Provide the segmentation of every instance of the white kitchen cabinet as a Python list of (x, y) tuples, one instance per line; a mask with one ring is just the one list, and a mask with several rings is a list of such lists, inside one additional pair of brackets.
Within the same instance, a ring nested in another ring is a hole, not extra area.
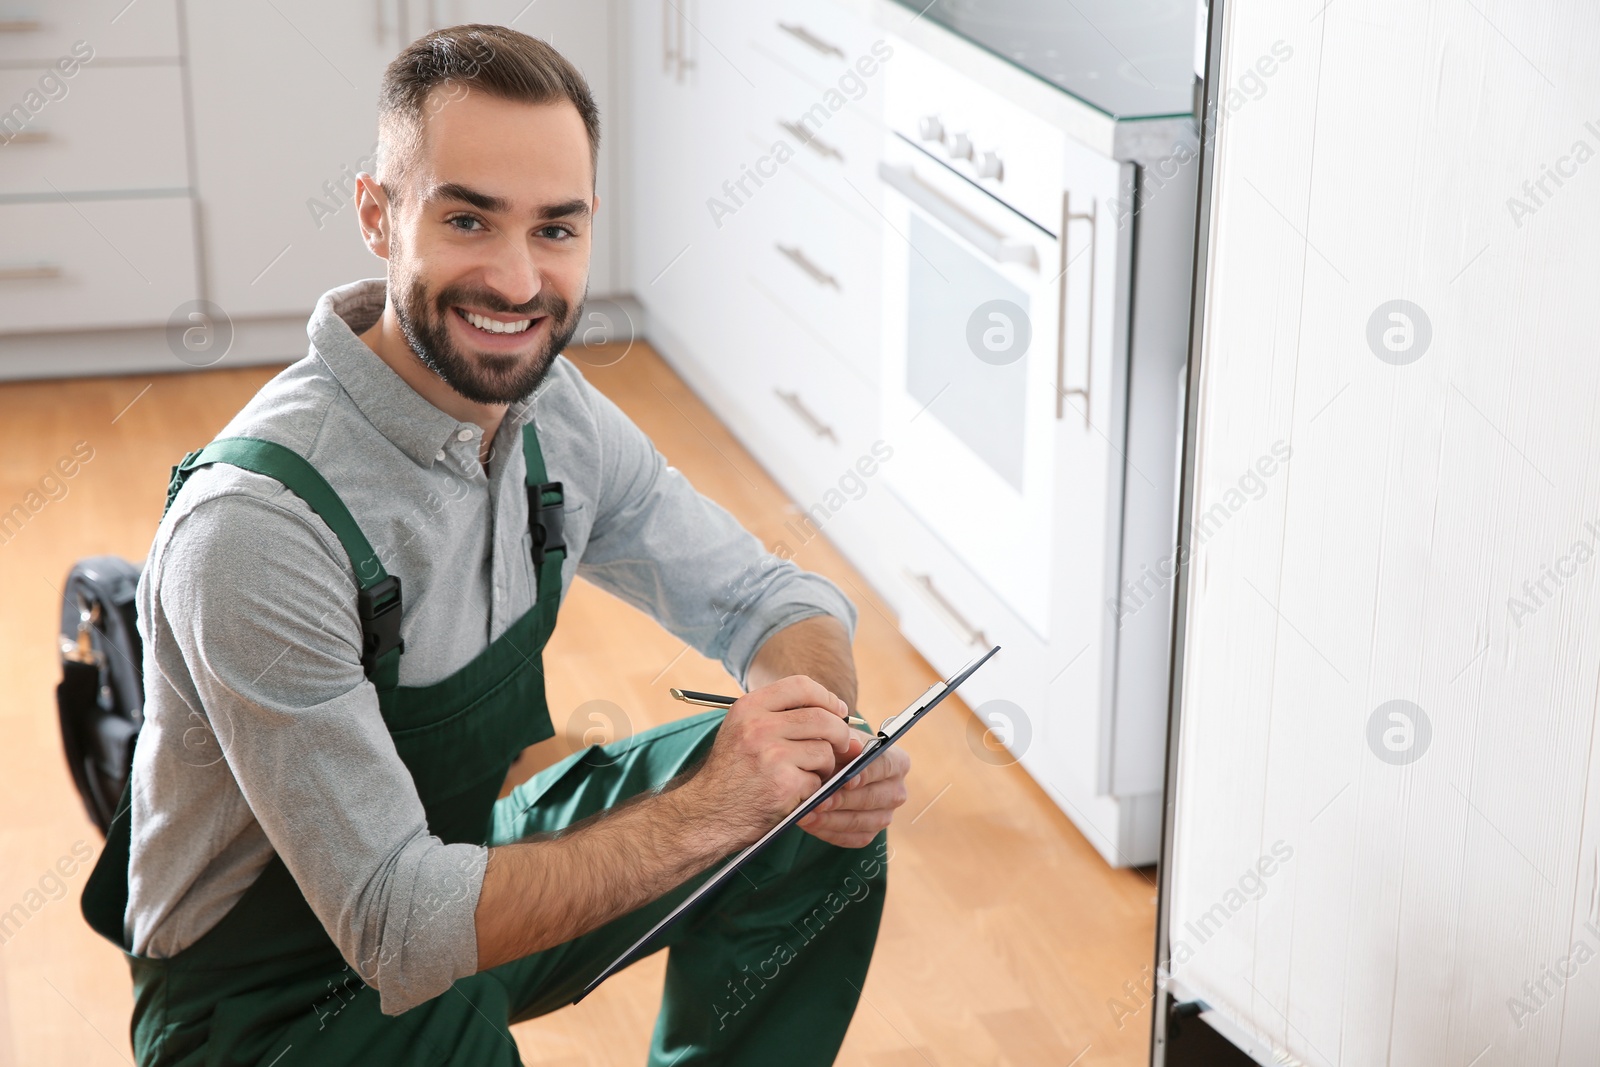
[(718, 92), (723, 76), (714, 53), (708, 57), (703, 32), (716, 33), (715, 13), (687, 0), (635, 0), (630, 6), (630, 89), (631, 227), (628, 235), (635, 292), (655, 321), (702, 353), (709, 351), (708, 338), (715, 329), (712, 297), (719, 229), (705, 205), (726, 175), (720, 172), (710, 146), (727, 140), (716, 136), (707, 116), (718, 108)]
[[(99, 0), (65, 0), (57, 3), (12, 5), (0, 19), (0, 136), (5, 160), (0, 182), (0, 330), (19, 334), (165, 324), (175, 309), (198, 295), (176, 4), (171, 0), (150, 0), (135, 11)], [(0, 353), (0, 374), (28, 376), (50, 367), (24, 343), (22, 349)]]
[(363, 246), (353, 207), (354, 173), (372, 168), (376, 137), (375, 100), (383, 68), (404, 43), (389, 5), (331, 5), (313, 0), (277, 0), (269, 5), (195, 4), (187, 8), (198, 188), (209, 297), (232, 317), (307, 314), (324, 291), (360, 278), (384, 275), (384, 266)]
[(741, 218), (738, 279), (749, 293), (750, 316), (763, 341), (779, 335), (791, 339), (800, 359), (841, 375), (844, 387), (877, 395), (878, 359), (881, 348), (881, 236), (875, 215), (870, 223), (797, 170), (781, 176), (766, 199), (752, 204), (747, 217)]
[(190, 201), (180, 197), (0, 203), (0, 233), (4, 234), (5, 263), (0, 263), (0, 320), (9, 331), (26, 332), (161, 324), (195, 293), (194, 251)]
[[(66, 81), (69, 94), (58, 103), (45, 107), (5, 149), (5, 167), (0, 169), (0, 195), (32, 195), (44, 199), (59, 199), (59, 195), (107, 190), (162, 190), (181, 196), (187, 191), (186, 139), (181, 118), (184, 108), (181, 73), (177, 65), (97, 66), (91, 60)], [(0, 70), (0, 100), (17, 100), (37, 84), (41, 71), (29, 67)]]
[(125, 0), (17, 0), (0, 9), (0, 63), (10, 64), (52, 61), (69, 54), (78, 41), (86, 42), (93, 50), (94, 61), (109, 62), (131, 59), (144, 61), (158, 57), (177, 59), (180, 52), (176, 0), (142, 0), (134, 5)]
[(884, 66), (892, 57), (892, 47), (872, 27), (829, 2), (798, 3), (751, 4), (744, 9), (744, 35), (739, 43), (756, 89), (745, 98), (746, 137), (755, 145), (782, 141), (794, 148), (794, 166), (831, 185), (843, 198), (865, 204), (874, 203), (875, 167), (882, 131)]
[[(606, 20), (579, 0), (548, 0), (536, 5), (505, 2), (376, 3), (332, 6), (312, 0), (277, 0), (271, 5), (194, 5), (188, 11), (198, 177), (211, 297), (232, 316), (305, 315), (325, 290), (359, 278), (384, 275), (385, 267), (361, 242), (352, 199), (355, 172), (372, 169), (376, 137), (376, 99), (384, 69), (405, 44), (430, 29), (459, 22), (515, 20), (515, 29), (553, 40), (582, 70), (601, 99), (607, 91)], [(610, 253), (603, 241), (597, 248), (593, 290), (609, 290)]]
[[(849, 523), (835, 519), (838, 480), (862, 462), (872, 468), (871, 447), (878, 436), (877, 399), (879, 221), (872, 206), (840, 180), (839, 158), (818, 150), (852, 124), (850, 163), (870, 175), (877, 147), (859, 108), (875, 106), (870, 96), (826, 95), (861, 51), (870, 27), (830, 4), (706, 2), (687, 8), (657, 0), (633, 5), (633, 56), (634, 291), (649, 312), (652, 339), (799, 504), (838, 533)], [(681, 9), (693, 25), (684, 38), (675, 14)]]

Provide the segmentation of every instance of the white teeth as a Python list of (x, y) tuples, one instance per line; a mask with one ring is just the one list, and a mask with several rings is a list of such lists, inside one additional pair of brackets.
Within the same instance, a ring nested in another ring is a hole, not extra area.
[(531, 325), (532, 319), (526, 319), (505, 323), (480, 315), (469, 312), (461, 312), (467, 321), (476, 327), (489, 332), (508, 334), (521, 333)]

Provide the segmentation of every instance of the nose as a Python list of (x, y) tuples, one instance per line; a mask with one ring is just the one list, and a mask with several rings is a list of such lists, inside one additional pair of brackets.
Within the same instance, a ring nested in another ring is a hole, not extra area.
[(529, 250), (518, 246), (511, 240), (494, 241), (489, 253), (489, 260), (484, 269), (484, 281), (487, 286), (501, 296), (511, 305), (519, 307), (533, 300), (542, 288), (542, 278), (539, 268)]

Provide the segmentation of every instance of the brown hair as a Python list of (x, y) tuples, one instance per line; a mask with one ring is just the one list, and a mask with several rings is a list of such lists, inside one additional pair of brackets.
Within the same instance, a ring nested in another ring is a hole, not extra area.
[[(378, 100), (380, 143), (377, 170), (389, 199), (396, 200), (396, 178), (421, 143), (424, 125), (431, 112), (474, 89), (510, 101), (540, 104), (565, 100), (573, 104), (584, 124), (590, 147), (592, 168), (597, 162), (600, 134), (599, 113), (584, 77), (570, 62), (546, 42), (501, 25), (466, 24), (433, 31), (408, 45), (386, 68)], [(429, 100), (434, 90), (442, 87), (448, 90), (446, 98)]]

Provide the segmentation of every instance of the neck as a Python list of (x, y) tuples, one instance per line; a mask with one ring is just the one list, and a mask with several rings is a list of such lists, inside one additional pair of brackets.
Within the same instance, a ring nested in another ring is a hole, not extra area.
[(508, 408), (507, 404), (484, 404), (467, 399), (448, 385), (416, 355), (401, 330), (392, 303), (387, 302), (383, 312), (375, 324), (360, 335), (360, 339), (416, 392), (435, 407), (460, 421), (474, 423), (483, 429), (480, 459), (486, 463), (491, 444)]

